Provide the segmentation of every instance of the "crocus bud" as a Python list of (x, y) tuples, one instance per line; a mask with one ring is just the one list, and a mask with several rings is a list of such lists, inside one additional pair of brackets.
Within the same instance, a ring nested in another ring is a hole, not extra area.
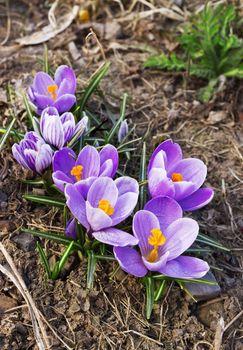
[(123, 120), (120, 126), (118, 133), (118, 140), (120, 144), (121, 142), (124, 138), (125, 138), (128, 133), (128, 126), (126, 118), (125, 120)]
[(25, 168), (33, 171), (37, 173), (41, 174), (48, 168), (52, 161), (53, 150), (51, 148), (37, 133), (33, 132), (27, 132), (23, 140), (21, 140), (19, 144), (15, 143), (12, 148), (13, 155), (17, 162)]
[(67, 222), (67, 224), (65, 230), (65, 234), (69, 237), (73, 239), (77, 239), (76, 221), (74, 218), (73, 218), (71, 219)]
[(45, 141), (49, 144), (59, 149), (63, 147), (78, 133), (78, 137), (81, 137), (87, 125), (88, 119), (89, 118), (85, 117), (75, 126), (75, 120), (73, 114), (69, 112), (65, 112), (60, 117), (58, 111), (55, 107), (49, 107), (44, 109), (41, 116), (40, 125), (40, 131)]

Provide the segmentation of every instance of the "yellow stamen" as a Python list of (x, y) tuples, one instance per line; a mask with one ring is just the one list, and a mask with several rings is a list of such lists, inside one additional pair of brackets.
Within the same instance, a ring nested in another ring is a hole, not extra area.
[(107, 215), (111, 216), (114, 212), (114, 209), (109, 202), (110, 201), (104, 200), (106, 199), (102, 199), (99, 201), (99, 205), (98, 208), (104, 211)]
[(57, 96), (56, 90), (57, 92), (58, 86), (56, 85), (49, 85), (47, 88), (47, 92), (51, 94), (53, 100), (56, 100)]
[(148, 243), (154, 247), (153, 249), (148, 256), (147, 259), (150, 262), (155, 262), (158, 258), (158, 247), (164, 245), (166, 241), (166, 237), (163, 234), (160, 229), (156, 228), (155, 228), (151, 230), (151, 236), (149, 236), (148, 241)]
[(180, 173), (172, 173), (172, 177), (171, 177), (173, 182), (178, 182), (183, 181), (183, 175)]
[(81, 165), (77, 165), (79, 166), (75, 166), (71, 169), (71, 173), (70, 171), (71, 175), (72, 175), (76, 177), (76, 181), (80, 181), (81, 180), (81, 176), (83, 172), (83, 166)]
[(158, 258), (158, 248), (154, 248), (150, 253), (147, 259), (149, 262), (155, 262)]

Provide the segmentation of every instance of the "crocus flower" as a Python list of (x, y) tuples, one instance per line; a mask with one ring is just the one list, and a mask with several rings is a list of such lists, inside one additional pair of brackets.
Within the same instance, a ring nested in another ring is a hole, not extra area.
[(53, 150), (51, 148), (37, 133), (33, 132), (27, 132), (23, 140), (21, 140), (19, 144), (15, 143), (12, 148), (12, 152), (14, 157), (20, 165), (21, 165), (25, 168), (41, 174), (48, 168), (52, 161)]
[(126, 118), (125, 120), (123, 120), (118, 131), (118, 140), (120, 144), (121, 142), (124, 138), (125, 138), (128, 133), (128, 126)]
[(73, 239), (77, 239), (76, 221), (76, 220), (73, 218), (69, 220), (66, 225), (65, 232), (66, 236), (67, 236)]
[(117, 171), (118, 163), (118, 153), (115, 147), (111, 145), (106, 145), (99, 153), (94, 146), (86, 145), (81, 151), (76, 160), (76, 156), (72, 149), (66, 147), (55, 153), (53, 159), (53, 180), (56, 186), (63, 192), (65, 184), (70, 183), (74, 183), (78, 181), (82, 182), (83, 186), (86, 186), (86, 190), (87, 190), (96, 177), (103, 176), (113, 177)]
[(47, 143), (59, 149), (65, 145), (76, 135), (81, 136), (85, 130), (88, 122), (88, 117), (83, 117), (76, 125), (74, 117), (72, 113), (66, 112), (59, 116), (58, 110), (54, 107), (48, 107), (43, 110), (41, 115), (40, 124), (40, 131), (43, 138)]
[[(164, 197), (158, 197), (149, 202), (147, 210), (141, 210), (136, 213), (133, 220), (133, 231), (134, 235), (138, 240), (138, 244), (140, 252), (130, 247), (114, 247), (114, 254), (122, 269), (131, 274), (138, 277), (143, 277), (150, 271), (155, 271), (167, 276), (178, 278), (200, 278), (204, 276), (209, 269), (208, 264), (200, 259), (188, 256), (180, 255), (192, 245), (198, 235), (199, 227), (195, 220), (181, 217), (182, 213), (178, 205), (172, 198)], [(157, 217), (151, 210), (155, 210), (161, 216)], [(164, 214), (161, 209), (165, 210)]]
[(211, 188), (200, 188), (205, 180), (207, 172), (207, 167), (201, 160), (194, 158), (190, 158), (182, 159), (182, 151), (180, 147), (177, 143), (173, 143), (172, 140), (166, 140), (158, 146), (153, 153), (148, 166), (148, 184), (150, 193), (153, 198), (160, 195), (172, 197), (180, 204), (183, 210), (196, 210), (206, 205), (212, 200), (214, 193)]
[(31, 101), (37, 108), (37, 113), (41, 114), (42, 110), (47, 107), (52, 106), (56, 108), (61, 113), (69, 111), (76, 101), (75, 93), (76, 89), (76, 78), (75, 74), (71, 68), (65, 65), (63, 65), (58, 67), (56, 71), (53, 80), (46, 72), (38, 72), (34, 79), (33, 85), (29, 88), (28, 93), (29, 97)]
[(67, 184), (65, 188), (66, 203), (72, 214), (86, 229), (89, 236), (93, 237), (102, 242), (115, 246), (124, 246), (137, 244), (138, 240), (133, 236), (114, 227), (126, 219), (131, 214), (137, 203), (138, 197), (138, 184), (136, 180), (129, 177), (121, 177), (115, 180), (108, 177), (98, 177), (93, 183), (86, 194), (81, 181), (74, 184)]

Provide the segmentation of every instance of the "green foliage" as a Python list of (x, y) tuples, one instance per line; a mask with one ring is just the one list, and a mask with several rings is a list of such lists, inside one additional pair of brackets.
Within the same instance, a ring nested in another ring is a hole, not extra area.
[(145, 67), (155, 67), (171, 71), (180, 71), (187, 70), (189, 74), (198, 77), (203, 78), (209, 81), (209, 85), (201, 93), (201, 100), (208, 101), (213, 93), (216, 86), (218, 77), (221, 75), (228, 77), (234, 77), (243, 78), (243, 41), (234, 34), (231, 27), (237, 22), (237, 15), (233, 5), (219, 5), (215, 7), (207, 5), (200, 13), (192, 17), (188, 23), (184, 26), (184, 30), (178, 40), (182, 51), (181, 57), (177, 57), (175, 53), (168, 56), (164, 54), (149, 58), (145, 64)]

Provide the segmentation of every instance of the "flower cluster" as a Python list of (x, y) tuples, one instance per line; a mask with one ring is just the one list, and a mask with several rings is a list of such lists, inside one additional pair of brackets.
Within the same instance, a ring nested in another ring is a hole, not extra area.
[[(123, 270), (134, 276), (143, 277), (150, 271), (174, 278), (201, 278), (208, 272), (209, 266), (205, 261), (184, 254), (196, 239), (199, 231), (198, 223), (194, 219), (183, 216), (183, 211), (191, 211), (201, 208), (211, 201), (214, 191), (210, 188), (201, 188), (207, 173), (207, 167), (201, 160), (194, 158), (183, 158), (180, 146), (171, 140), (164, 141), (155, 149), (148, 163), (147, 176), (149, 198), (143, 209), (133, 214), (139, 200), (139, 182), (130, 176), (118, 176), (119, 159), (117, 147), (105, 143), (97, 148), (84, 137), (89, 128), (89, 119), (85, 116), (80, 120), (75, 107), (76, 78), (72, 69), (66, 66), (61, 66), (57, 70), (53, 79), (44, 72), (37, 73), (33, 85), (29, 89), (29, 99), (39, 117), (35, 117), (35, 131), (27, 132), (23, 140), (18, 144), (14, 144), (12, 149), (14, 158), (25, 168), (42, 175), (51, 167), (51, 179), (60, 196), (64, 196), (70, 217), (65, 230), (66, 235), (74, 240), (78, 240), (77, 225), (81, 225), (86, 235), (86, 242), (95, 242), (113, 247), (114, 256)], [(128, 122), (124, 120), (120, 126), (117, 137), (120, 144), (128, 136)], [(69, 112), (72, 107), (74, 112)]]

